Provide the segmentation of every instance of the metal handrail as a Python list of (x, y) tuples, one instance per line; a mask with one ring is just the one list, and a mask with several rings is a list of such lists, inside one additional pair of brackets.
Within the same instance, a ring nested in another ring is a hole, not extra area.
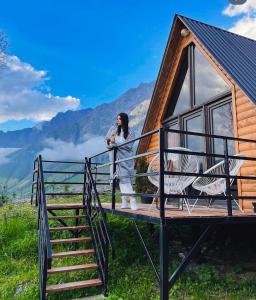
[(40, 299), (42, 300), (46, 299), (46, 287), (47, 273), (47, 269), (51, 268), (52, 260), (52, 250), (50, 240), (49, 228), (46, 201), (43, 172), (42, 159), (41, 155), (39, 155), (37, 160), (38, 164), (38, 204), (37, 202), (38, 208), (38, 228), (39, 234), (38, 253), (39, 257), (40, 275), (39, 273), (40, 281)]
[(115, 252), (113, 243), (112, 239), (106, 218), (106, 214), (105, 214), (101, 205), (100, 199), (93, 176), (91, 172), (91, 167), (90, 163), (87, 158), (85, 158), (84, 187), (84, 196), (83, 200), (86, 205), (85, 212), (86, 218), (87, 218), (91, 233), (93, 245), (95, 249), (95, 255), (97, 262), (99, 266), (99, 274), (103, 282), (103, 286), (104, 294), (106, 293), (108, 280), (108, 258), (109, 246), (111, 247), (112, 253), (112, 257), (115, 258)]
[[(108, 224), (105, 219), (105, 214), (103, 209), (101, 203), (96, 186), (95, 182), (92, 175), (89, 162), (87, 158), (85, 158), (86, 171), (88, 175), (89, 182), (86, 183), (92, 184), (91, 185), (93, 192), (93, 193), (97, 200), (99, 211), (102, 217), (105, 231), (106, 231), (106, 235), (109, 243), (111, 247), (113, 252), (113, 257), (114, 255), (114, 247), (110, 232), (110, 230)], [(90, 203), (89, 204), (90, 206)]]
[(189, 135), (205, 137), (216, 138), (220, 139), (224, 139), (238, 141), (243, 142), (256, 143), (256, 140), (252, 140), (248, 139), (240, 138), (229, 136), (217, 135), (202, 133), (190, 131), (179, 130), (166, 128), (160, 128), (166, 132), (178, 133), (179, 134)]
[(90, 159), (92, 159), (99, 156), (103, 154), (105, 154), (113, 150), (113, 148), (119, 148), (131, 143), (136, 142), (134, 141), (140, 140), (144, 138), (152, 135), (157, 133), (158, 131), (158, 129), (151, 131), (144, 134), (139, 137), (135, 138), (123, 143), (118, 146), (116, 146), (112, 148), (106, 150), (98, 153), (90, 157)]
[[(94, 169), (113, 165), (111, 176), (110, 177), (112, 184), (112, 209), (115, 209), (116, 195), (121, 195), (116, 193), (116, 177), (114, 176), (117, 165), (127, 161), (141, 157), (146, 157), (154, 154), (159, 153), (161, 167), (159, 171), (152, 175), (159, 175), (159, 189), (158, 193), (160, 196), (160, 204), (162, 200), (162, 205), (160, 211), (160, 218), (165, 218), (164, 210), (165, 211), (164, 199), (168, 196), (163, 192), (163, 187), (165, 183), (165, 176), (195, 176), (220, 178), (224, 178), (226, 181), (226, 195), (222, 197), (227, 200), (227, 205), (228, 215), (232, 216), (232, 208), (231, 201), (236, 198), (232, 195), (231, 195), (230, 180), (239, 179), (243, 179), (256, 180), (256, 176), (244, 175), (230, 175), (228, 166), (229, 162), (229, 159), (240, 159), (240, 157), (228, 152), (228, 141), (244, 142), (251, 143), (256, 143), (256, 140), (253, 140), (241, 138), (210, 134), (164, 128), (160, 128), (149, 132), (105, 151), (90, 157), (90, 160), (97, 158), (103, 153), (106, 153), (110, 151), (114, 152), (113, 161), (94, 166)], [(166, 153), (186, 154), (203, 157), (220, 158), (224, 160), (225, 170), (224, 174), (205, 174), (201, 172), (197, 173), (187, 172), (177, 172), (166, 169), (163, 162), (165, 158)], [(209, 139), (221, 139), (223, 142), (224, 154), (216, 153), (193, 151), (188, 152), (183, 150), (167, 149), (167, 134), (168, 132), (184, 135), (189, 135), (203, 137)], [(116, 154), (119, 148), (121, 148), (128, 144), (141, 139), (152, 136), (154, 134), (159, 134), (159, 147), (157, 149), (120, 159), (116, 159)], [(141, 173), (143, 174), (138, 174), (123, 176), (118, 176), (119, 179), (123, 179), (128, 178), (132, 179), (138, 177), (148, 176), (150, 173)], [(256, 157), (243, 156), (243, 161), (256, 161)], [(254, 196), (243, 197), (239, 195), (240, 199), (248, 200), (253, 200)], [(138, 193), (127, 194), (124, 195), (135, 196), (140, 194)], [(180, 198), (184, 198), (184, 195), (180, 195)], [(176, 194), (173, 198), (178, 196)], [(147, 193), (142, 195), (148, 195)], [(206, 199), (209, 196), (205, 196)]]

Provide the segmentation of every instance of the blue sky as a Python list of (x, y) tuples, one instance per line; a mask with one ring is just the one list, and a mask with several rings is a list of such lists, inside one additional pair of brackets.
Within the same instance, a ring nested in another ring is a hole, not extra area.
[[(223, 11), (228, 5), (228, 0), (201, 1), (197, 0), (184, 1), (178, 0), (144, 0), (136, 1), (128, 0), (124, 1), (116, 0), (79, 0), (71, 1), (63, 0), (25, 1), (10, 1), (1, 2), (0, 19), (0, 28), (7, 34), (10, 46), (9, 51), (9, 57), (17, 56), (16, 60), (11, 57), (9, 63), (11, 70), (0, 75), (12, 78), (14, 86), (19, 79), (24, 83), (26, 92), (26, 100), (20, 102), (18, 93), (8, 95), (9, 99), (16, 99), (16, 104), (8, 102), (9, 110), (5, 117), (0, 119), (0, 130), (11, 130), (31, 126), (37, 122), (49, 119), (59, 111), (92, 107), (102, 103), (111, 101), (129, 88), (137, 86), (141, 82), (148, 82), (156, 78), (175, 12), (214, 25), (227, 29), (235, 28), (237, 24), (247, 17), (254, 28), (255, 12), (251, 6), (256, 5), (255, 0), (248, 0), (251, 4), (247, 11), (234, 11), (235, 7), (229, 7), (230, 11), (224, 15)], [(36, 105), (41, 111), (32, 110)], [(1, 83), (0, 85), (0, 108), (1, 106)], [(52, 106), (52, 101), (59, 102)], [(13, 83), (9, 82), (9, 90)], [(19, 74), (15, 73), (18, 67)], [(35, 89), (41, 91), (35, 93)], [(24, 89), (19, 85), (20, 90)]]

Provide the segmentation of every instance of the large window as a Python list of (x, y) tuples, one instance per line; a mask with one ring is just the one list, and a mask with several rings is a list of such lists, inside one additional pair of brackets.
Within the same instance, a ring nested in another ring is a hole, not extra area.
[(200, 51), (200, 50), (193, 46), (194, 58), (194, 63), (196, 67), (194, 68), (195, 84), (195, 104), (199, 104), (205, 102), (207, 99), (212, 98), (224, 92), (229, 90), (229, 88), (225, 81), (222, 78), (214, 68), (208, 61)]
[[(191, 131), (218, 135), (233, 136), (233, 128), (231, 102), (231, 93), (230, 89), (226, 83), (215, 69), (194, 44), (192, 44), (184, 50), (173, 93), (169, 96), (169, 104), (163, 125), (171, 129), (178, 129), (186, 131)], [(223, 154), (224, 150), (222, 139), (208, 139), (204, 137), (184, 135), (179, 136), (174, 133), (168, 135), (168, 147), (179, 146), (183, 146), (195, 151), (211, 152), (216, 153)], [(203, 168), (207, 168), (219, 160), (210, 158), (206, 159), (201, 157), (199, 159)], [(229, 152), (234, 154), (234, 146), (232, 142), (229, 145)]]
[[(215, 135), (233, 136), (233, 126), (232, 113), (231, 102), (229, 101), (219, 101), (218, 103), (211, 105), (209, 105), (209, 110), (210, 132)], [(222, 139), (215, 138), (210, 142), (212, 143), (211, 148), (213, 149), (214, 153), (223, 154), (224, 152), (224, 144)], [(234, 144), (232, 141), (228, 141), (228, 150), (229, 154), (234, 154), (235, 150), (234, 148)], [(221, 160), (215, 157), (214, 161), (215, 163)]]

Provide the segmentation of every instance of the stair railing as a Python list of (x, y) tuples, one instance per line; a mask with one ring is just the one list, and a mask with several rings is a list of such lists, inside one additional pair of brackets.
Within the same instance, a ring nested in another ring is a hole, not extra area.
[(51, 268), (52, 258), (52, 250), (50, 240), (49, 228), (46, 201), (44, 182), (43, 168), (42, 159), (41, 155), (39, 155), (35, 162), (35, 167), (37, 164), (37, 182), (36, 203), (35, 203), (38, 208), (38, 245), (39, 267), (40, 294), (40, 300), (45, 300), (46, 298), (47, 269)]
[[(33, 205), (34, 197), (35, 195), (35, 205), (37, 208), (38, 204), (38, 157), (34, 160), (33, 171), (32, 183), (31, 196), (31, 205)], [(36, 190), (36, 191), (33, 190), (37, 189)]]
[(92, 174), (91, 169), (90, 161), (85, 157), (85, 163), (84, 194), (83, 201), (85, 206), (86, 214), (87, 219), (90, 227), (93, 244), (95, 249), (97, 262), (99, 266), (99, 274), (104, 284), (103, 286), (104, 294), (106, 294), (108, 279), (108, 257), (109, 247), (111, 248), (111, 252), (113, 259), (115, 256), (115, 252), (113, 243), (109, 227), (107, 221), (106, 214), (103, 209), (101, 203), (94, 179)]

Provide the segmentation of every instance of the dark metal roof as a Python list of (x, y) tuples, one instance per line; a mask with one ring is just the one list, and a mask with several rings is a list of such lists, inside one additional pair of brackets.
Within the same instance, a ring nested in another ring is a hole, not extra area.
[(177, 15), (177, 17), (184, 23), (187, 28), (193, 32), (210, 53), (251, 100), (256, 104), (256, 41), (224, 30), (189, 18)]

